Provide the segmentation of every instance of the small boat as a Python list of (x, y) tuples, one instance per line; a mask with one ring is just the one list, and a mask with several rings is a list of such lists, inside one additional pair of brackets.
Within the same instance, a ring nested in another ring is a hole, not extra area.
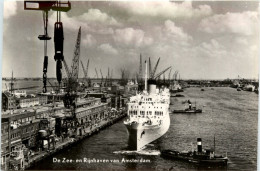
[(173, 113), (202, 113), (202, 109), (196, 109), (196, 107), (191, 108), (193, 109), (186, 108), (188, 109), (180, 110), (173, 110)]
[(237, 91), (241, 91), (241, 88), (237, 88)]
[[(197, 138), (197, 151), (180, 152), (175, 150), (169, 150), (171, 149), (161, 151), (161, 155), (162, 157), (176, 160), (180, 160), (201, 165), (220, 166), (227, 166), (228, 160), (228, 158), (221, 155), (219, 156), (215, 155), (215, 150), (210, 149), (202, 150), (202, 147), (201, 138)], [(215, 143), (215, 137), (214, 139), (214, 145)]]
[(201, 89), (201, 91), (206, 91), (203, 89)]
[(185, 96), (181, 94), (177, 94), (175, 95), (171, 95), (171, 97), (185, 97)]
[(243, 90), (253, 92), (255, 91), (255, 86), (251, 84), (248, 84), (244, 86), (243, 89)]

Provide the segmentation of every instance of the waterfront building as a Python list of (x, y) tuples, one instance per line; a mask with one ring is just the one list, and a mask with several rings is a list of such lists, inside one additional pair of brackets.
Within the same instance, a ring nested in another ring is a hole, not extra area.
[(19, 106), (20, 107), (22, 108), (35, 106), (40, 105), (47, 104), (47, 96), (28, 96), (24, 97), (18, 98), (17, 99)]
[[(27, 106), (27, 108), (12, 110), (14, 111), (2, 115), (1, 140), (2, 147), (1, 152), (2, 168), (8, 167), (9, 168), (13, 168), (15, 164), (22, 166), (24, 162), (30, 157), (29, 151), (43, 151), (50, 150), (51, 144), (54, 150), (56, 140), (62, 140), (67, 137), (72, 137), (83, 136), (93, 129), (99, 127), (104, 122), (111, 118), (115, 118), (120, 112), (111, 109), (109, 101), (104, 99), (84, 96), (84, 98), (77, 98), (77, 101), (75, 105), (75, 111), (65, 108), (63, 103), (57, 102), (45, 105), (32, 106), (39, 103), (39, 97), (29, 97), (32, 101), (22, 101), (25, 105), (23, 107)], [(16, 154), (21, 157), (16, 161), (12, 155)], [(23, 149), (26, 153), (20, 155), (19, 149)], [(116, 103), (121, 103), (117, 106), (123, 106), (119, 99)], [(114, 97), (120, 99), (123, 97)], [(43, 97), (47, 100), (47, 96)], [(22, 100), (26, 98), (19, 98)]]
[(121, 108), (122, 106), (123, 108), (122, 101), (122, 96), (120, 95), (111, 95), (111, 107), (117, 109)]
[(9, 92), (2, 92), (2, 110), (6, 111), (7, 110), (11, 110), (16, 109), (16, 100), (14, 96)]
[(14, 90), (13, 94), (18, 98), (22, 97), (26, 97), (27, 95), (26, 90)]
[(92, 93), (87, 93), (85, 96), (85, 98), (94, 97), (95, 98), (99, 98), (100, 99), (102, 103), (107, 103), (110, 108), (111, 106), (111, 98), (109, 94), (105, 93), (101, 93), (91, 92)]
[(8, 122), (2, 122), (1, 125), (1, 166), (2, 166), (6, 163), (6, 159), (9, 154), (9, 149), (8, 145), (9, 143), (8, 139), (9, 133), (8, 135), (9, 131)]

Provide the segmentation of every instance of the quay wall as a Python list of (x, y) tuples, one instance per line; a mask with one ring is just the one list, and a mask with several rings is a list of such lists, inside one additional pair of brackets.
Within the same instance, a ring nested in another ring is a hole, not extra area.
[(54, 150), (47, 151), (43, 151), (39, 154), (34, 156), (26, 163), (25, 164), (25, 169), (28, 169), (34, 165), (38, 163), (42, 160), (55, 154), (64, 149), (69, 148), (84, 139), (87, 138), (110, 126), (127, 116), (126, 112), (124, 110), (123, 112), (119, 114), (115, 117), (114, 118), (103, 121), (101, 121), (100, 125), (96, 126), (91, 129), (85, 134), (81, 136), (78, 136), (74, 138), (68, 138), (61, 143), (56, 146)]

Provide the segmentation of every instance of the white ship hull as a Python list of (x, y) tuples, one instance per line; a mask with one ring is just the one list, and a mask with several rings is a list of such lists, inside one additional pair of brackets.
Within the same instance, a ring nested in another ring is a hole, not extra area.
[(169, 114), (168, 114), (160, 125), (144, 125), (141, 123), (133, 122), (135, 123), (125, 123), (125, 125), (127, 128), (129, 136), (129, 146), (132, 150), (136, 150), (138, 151), (144, 147), (146, 145), (154, 141), (162, 136), (168, 131), (170, 124), (170, 119)]

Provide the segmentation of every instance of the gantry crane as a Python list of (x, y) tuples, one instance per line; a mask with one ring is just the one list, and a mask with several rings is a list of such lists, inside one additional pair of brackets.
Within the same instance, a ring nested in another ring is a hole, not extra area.
[(54, 43), (55, 53), (54, 58), (57, 63), (56, 64), (56, 75), (58, 83), (60, 84), (62, 79), (62, 75), (61, 71), (62, 67), (62, 62), (64, 58), (63, 53), (63, 43), (64, 39), (63, 26), (61, 21), (61, 17), (60, 12), (67, 12), (71, 9), (71, 5), (69, 1), (67, 2), (62, 2), (58, 1), (24, 1), (24, 9), (27, 10), (39, 10), (43, 12), (44, 32), (44, 34), (38, 36), (39, 39), (44, 41), (44, 52), (43, 73), (43, 92), (46, 93), (47, 91), (47, 72), (48, 64), (47, 45), (47, 41), (51, 39), (48, 34), (48, 13), (50, 10), (57, 11), (57, 21), (54, 26)]

